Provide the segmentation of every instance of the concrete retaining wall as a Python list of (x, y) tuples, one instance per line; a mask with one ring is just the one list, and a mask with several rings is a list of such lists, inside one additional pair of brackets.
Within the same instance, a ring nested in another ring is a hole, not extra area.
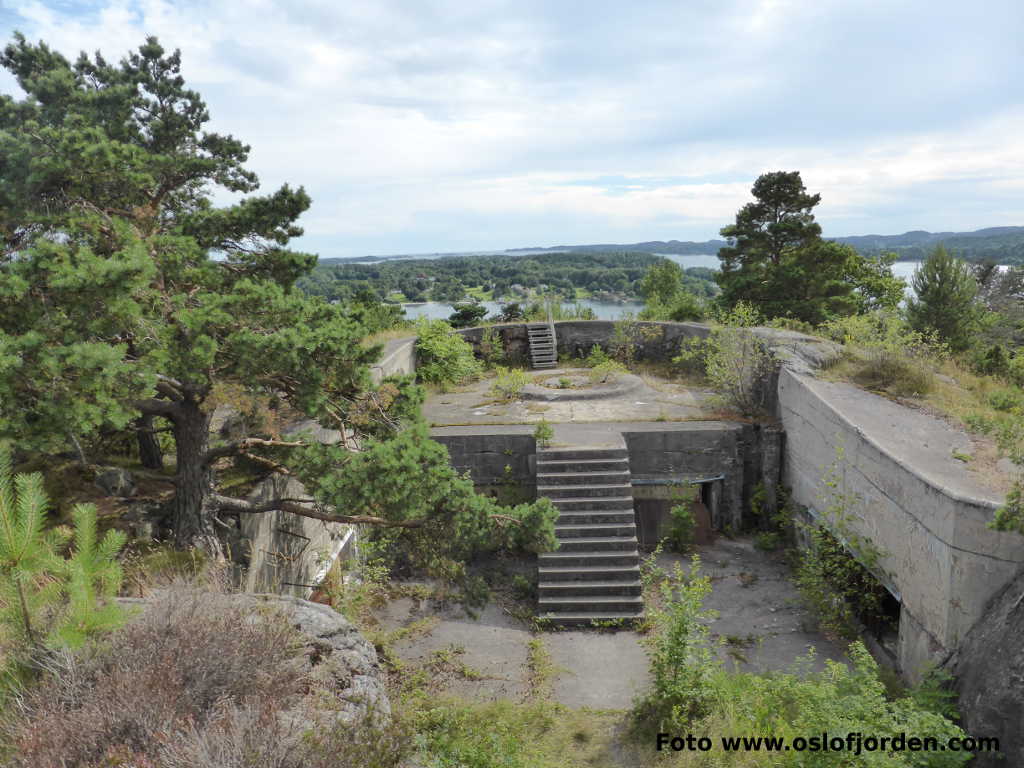
[(884, 579), (902, 603), (897, 656), (904, 673), (913, 679), (927, 661), (940, 661), (954, 649), (981, 615), (987, 602), (1024, 565), (1024, 545), (1018, 536), (993, 532), (986, 527), (1001, 499), (978, 485), (951, 455), (967, 438), (944, 423), (846, 385), (829, 384), (783, 368), (779, 378), (779, 414), (786, 433), (784, 482), (792, 488), (794, 501), (820, 511), (828, 505), (823, 478), (835, 462), (840, 492), (855, 498), (848, 523), (853, 532), (870, 540), (883, 554), (880, 563)]

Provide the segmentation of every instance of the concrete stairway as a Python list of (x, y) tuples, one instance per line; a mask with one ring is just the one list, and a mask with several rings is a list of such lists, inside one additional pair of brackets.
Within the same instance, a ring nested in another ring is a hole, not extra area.
[(533, 369), (552, 368), (557, 367), (557, 352), (553, 326), (546, 323), (533, 323), (527, 325), (531, 365)]
[(542, 451), (537, 454), (537, 496), (550, 498), (561, 514), (556, 523), (556, 534), (561, 545), (557, 551), (539, 555), (539, 617), (555, 625), (589, 625), (595, 622), (618, 620), (630, 622), (640, 617), (643, 609), (637, 540), (631, 481), (626, 450), (622, 449), (575, 449)]

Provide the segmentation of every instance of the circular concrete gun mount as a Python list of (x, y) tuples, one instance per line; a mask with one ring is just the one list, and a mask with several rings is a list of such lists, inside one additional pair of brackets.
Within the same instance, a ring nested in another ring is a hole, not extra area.
[[(608, 399), (628, 395), (644, 388), (644, 381), (638, 376), (626, 373), (613, 374), (608, 381), (591, 383), (585, 373), (552, 371), (553, 375), (544, 379), (541, 384), (527, 384), (518, 397), (523, 400), (528, 400), (552, 402), (595, 400)], [(571, 386), (563, 388), (559, 386), (560, 380), (568, 380)]]

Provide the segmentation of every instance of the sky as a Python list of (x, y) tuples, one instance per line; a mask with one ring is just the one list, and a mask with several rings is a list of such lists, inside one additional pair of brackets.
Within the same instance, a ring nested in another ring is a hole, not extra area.
[[(901, 233), (908, 230), (957, 231), (1024, 223), (1024, 6), (1019, 0), (622, 0), (298, 0), (291, 2), (121, 0), (73, 1), (0, 0), (0, 34), (7, 41), (15, 29), (74, 58), (83, 49), (116, 60), (154, 34), (167, 49), (181, 48), (185, 82), (203, 95), (211, 112), (210, 130), (232, 134), (251, 145), (250, 164), (268, 193), (284, 183), (304, 186), (314, 200), (295, 246), (328, 257), (483, 250), (566, 244), (711, 239), (733, 219), (760, 173), (799, 169), (808, 189), (823, 196), (815, 212), (826, 236)], [(9, 73), (0, 72), (0, 93), (21, 94)]]

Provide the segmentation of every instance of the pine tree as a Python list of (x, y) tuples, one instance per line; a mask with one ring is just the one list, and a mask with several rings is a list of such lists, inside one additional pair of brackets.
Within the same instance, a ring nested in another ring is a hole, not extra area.
[(934, 331), (940, 340), (948, 344), (952, 350), (961, 351), (969, 347), (978, 327), (979, 313), (976, 301), (978, 290), (977, 282), (969, 265), (954, 258), (940, 243), (914, 273), (911, 282), (915, 295), (907, 304), (907, 319), (914, 329), (923, 332)]
[[(94, 505), (76, 505), (72, 512), (73, 530), (46, 527), (46, 513), (50, 506), (44, 488), (41, 473), (12, 474), (10, 445), (0, 442), (0, 626), (17, 641), (37, 649), (47, 646), (78, 646), (90, 635), (115, 628), (121, 622), (122, 612), (113, 599), (121, 585), (121, 568), (115, 557), (127, 539), (122, 532), (109, 531), (97, 542), (96, 513)], [(59, 554), (71, 538), (73, 542), (72, 554), (66, 559)]]

